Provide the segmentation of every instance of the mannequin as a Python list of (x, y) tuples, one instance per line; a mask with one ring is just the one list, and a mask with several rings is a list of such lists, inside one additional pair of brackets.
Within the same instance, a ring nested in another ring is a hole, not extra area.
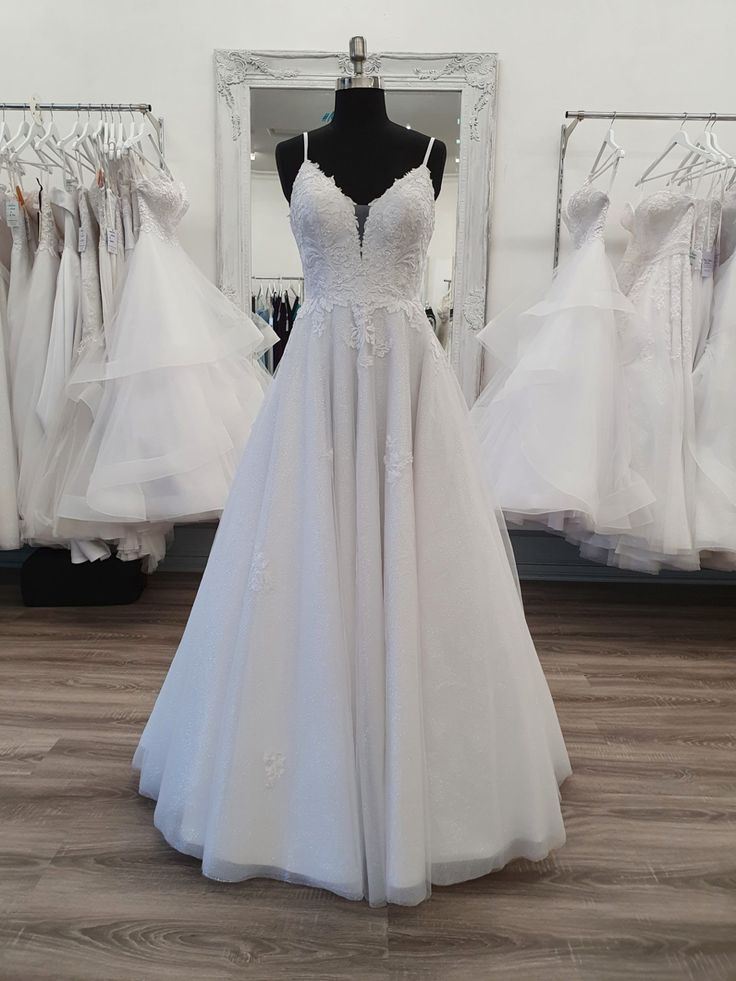
[[(377, 88), (348, 88), (336, 91), (333, 119), (330, 123), (309, 133), (309, 156), (328, 177), (333, 177), (339, 189), (357, 205), (367, 206), (384, 193), (394, 181), (421, 164), (430, 138), (393, 122), (387, 115), (384, 90)], [(293, 184), (304, 159), (304, 143), (301, 135), (279, 143), (276, 148), (276, 162), (281, 185), (286, 198), (290, 201)], [(445, 144), (435, 139), (428, 163), (436, 198), (440, 192), (447, 152)]]

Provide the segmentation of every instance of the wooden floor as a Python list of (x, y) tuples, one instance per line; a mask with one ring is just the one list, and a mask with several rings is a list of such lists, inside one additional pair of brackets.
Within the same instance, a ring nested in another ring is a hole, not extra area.
[(197, 979), (412, 981), (609, 981), (735, 981), (736, 972), (736, 594), (731, 587), (535, 584), (525, 586), (528, 617), (555, 698), (575, 771), (563, 791), (568, 844), (538, 866), (519, 861), (497, 875), (436, 891), (421, 907), (372, 909), (316, 890), (263, 881), (224, 886), (201, 877), (197, 863), (168, 849), (152, 827), (152, 803), (137, 796), (129, 759), (180, 636), (194, 594), (195, 578), (161, 573), (135, 606), (92, 610), (26, 610), (20, 605), (14, 581), (0, 581), (0, 978), (4, 981), (112, 981), (116, 979)]

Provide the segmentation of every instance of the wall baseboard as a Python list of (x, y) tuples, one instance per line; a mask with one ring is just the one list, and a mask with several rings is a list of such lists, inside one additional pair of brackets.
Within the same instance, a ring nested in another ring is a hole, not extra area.
[[(706, 570), (695, 572), (664, 571), (656, 576), (622, 570), (594, 563), (580, 557), (576, 548), (562, 538), (541, 531), (513, 530), (510, 533), (520, 579), (532, 581), (646, 582), (725, 583), (736, 583), (736, 574)], [(205, 524), (177, 526), (175, 533), (175, 540), (159, 569), (169, 572), (202, 572), (205, 567), (216, 529), (214, 522)], [(25, 550), (0, 552), (0, 568), (19, 568), (31, 550)]]

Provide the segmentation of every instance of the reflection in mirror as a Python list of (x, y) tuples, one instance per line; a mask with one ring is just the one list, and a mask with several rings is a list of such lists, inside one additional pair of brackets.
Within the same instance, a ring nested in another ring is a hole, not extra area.
[[(300, 257), (289, 225), (289, 209), (283, 195), (276, 168), (275, 149), (279, 142), (320, 127), (330, 120), (335, 92), (327, 89), (255, 88), (251, 94), (251, 310), (270, 324), (279, 336), (279, 341), (267, 355), (267, 368), (274, 370), (282, 355), (304, 291)], [(435, 230), (429, 247), (422, 294), (430, 323), (444, 347), (449, 349), (453, 303), (453, 277), (455, 264), (460, 136), (460, 91), (391, 90), (386, 93), (387, 112), (393, 121), (443, 141), (449, 150), (441, 193), (436, 201)]]

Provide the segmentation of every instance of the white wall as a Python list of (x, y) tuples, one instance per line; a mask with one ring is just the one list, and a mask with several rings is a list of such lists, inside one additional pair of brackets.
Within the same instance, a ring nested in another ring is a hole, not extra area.
[[(302, 0), (214, 0), (185, 3), (180, 0), (140, 0), (54, 3), (31, 0), (4, 6), (0, 74), (0, 100), (20, 100), (34, 93), (46, 100), (151, 101), (167, 122), (168, 156), (173, 170), (188, 186), (193, 206), (183, 225), (183, 242), (208, 274), (214, 277), (214, 94), (212, 52), (217, 46), (259, 49), (344, 49), (351, 34), (364, 33), (372, 50), (428, 51), (489, 50), (500, 55), (499, 119), (491, 268), (492, 307), (498, 310), (531, 282), (547, 276), (551, 260), (558, 135), (562, 112), (568, 107), (736, 112), (736, 91), (732, 53), (736, 27), (736, 4), (731, 0), (661, 0), (644, 4), (641, 0), (508, 0), (504, 4), (487, 0), (386, 0), (329, 2)], [(723, 133), (734, 147), (736, 140), (724, 124)]]

